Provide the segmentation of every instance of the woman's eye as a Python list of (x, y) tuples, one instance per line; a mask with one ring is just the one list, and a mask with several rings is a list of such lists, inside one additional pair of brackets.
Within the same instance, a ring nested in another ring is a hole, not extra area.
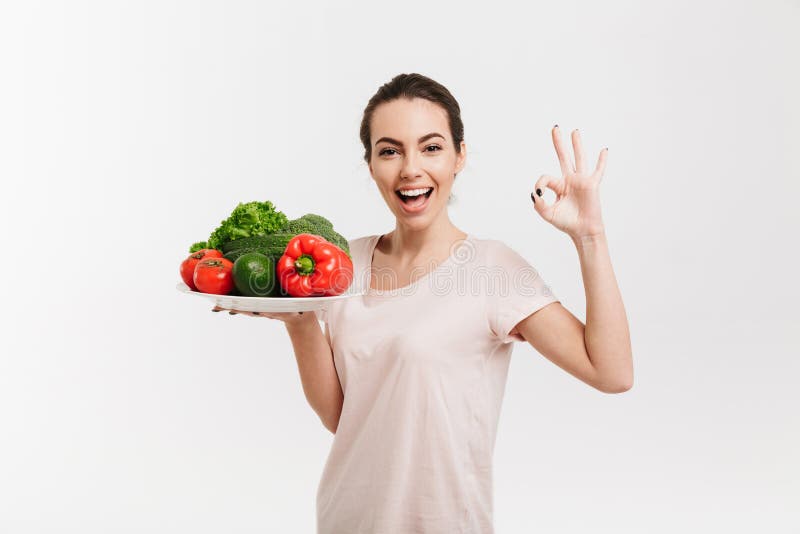
[[(385, 148), (379, 151), (379, 155), (393, 155), (397, 151), (392, 148)], [(428, 145), (425, 151), (434, 152), (442, 150), (442, 148), (438, 145)], [(435, 150), (428, 150), (433, 149)]]

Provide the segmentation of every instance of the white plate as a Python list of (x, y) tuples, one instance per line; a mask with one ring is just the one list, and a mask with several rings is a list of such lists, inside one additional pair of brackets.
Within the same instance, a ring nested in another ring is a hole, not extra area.
[(358, 292), (353, 284), (345, 293), (336, 296), (322, 297), (256, 297), (225, 295), (218, 295), (193, 291), (184, 282), (179, 282), (176, 287), (181, 292), (206, 298), (214, 304), (222, 308), (245, 311), (272, 312), (292, 312), (317, 310), (326, 308), (329, 303), (336, 301), (363, 295), (363, 292)]

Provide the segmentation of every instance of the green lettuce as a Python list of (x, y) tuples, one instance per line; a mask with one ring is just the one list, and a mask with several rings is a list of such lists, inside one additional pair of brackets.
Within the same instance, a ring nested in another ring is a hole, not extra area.
[(205, 241), (201, 241), (203, 242), (197, 242), (191, 245), (189, 251), (190, 255), (200, 250), (208, 248), (207, 242)]
[(222, 221), (219, 227), (213, 231), (207, 242), (207, 248), (221, 249), (222, 244), (236, 239), (276, 233), (288, 223), (288, 219), (284, 213), (275, 209), (271, 201), (255, 202), (239, 203), (228, 218)]

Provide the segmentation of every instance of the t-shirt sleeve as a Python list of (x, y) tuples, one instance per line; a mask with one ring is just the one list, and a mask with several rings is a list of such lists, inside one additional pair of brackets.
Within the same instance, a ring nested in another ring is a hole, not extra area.
[(491, 277), (492, 283), (487, 289), (487, 307), (489, 327), (493, 335), (503, 343), (516, 341), (525, 342), (525, 338), (516, 331), (515, 327), (519, 322), (548, 304), (560, 301), (536, 270), (527, 260), (514, 250), (500, 241), (495, 241), (489, 255), (490, 272), (495, 274)]

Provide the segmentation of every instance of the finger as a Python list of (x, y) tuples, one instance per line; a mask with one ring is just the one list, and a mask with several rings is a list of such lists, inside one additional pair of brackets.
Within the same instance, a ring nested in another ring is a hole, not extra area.
[(275, 320), (282, 320), (282, 318), (284, 314), (281, 312), (252, 312), (258, 316)]
[(584, 165), (584, 161), (583, 150), (579, 130), (575, 129), (572, 133), (572, 141), (575, 158), (575, 167), (577, 173), (581, 174), (585, 171)]
[(549, 188), (555, 192), (557, 196), (556, 202), (565, 194), (565, 183), (563, 179), (557, 179), (548, 175), (542, 175), (536, 183), (534, 192), (532, 194), (532, 199), (534, 199), (534, 207), (546, 221), (550, 221), (553, 216), (553, 205), (546, 202), (543, 195), (545, 188)]
[(558, 200), (566, 193), (566, 184), (564, 179), (558, 178), (545, 174), (540, 176), (534, 186), (534, 192), (536, 195), (536, 202), (543, 198), (544, 190), (548, 188), (555, 192)]
[(552, 134), (553, 142), (557, 153), (563, 177), (564, 176), (574, 173), (574, 168), (566, 148), (563, 143), (558, 125), (555, 125), (552, 130)]
[(257, 317), (261, 316), (261, 312), (255, 311), (235, 310), (231, 310), (230, 309), (229, 314), (234, 315), (244, 315), (253, 317)]
[(608, 148), (606, 146), (600, 153), (595, 171), (596, 176), (597, 174), (598, 181), (601, 179), (605, 171), (606, 161), (608, 152)]
[(290, 317), (295, 317), (299, 316), (303, 314), (303, 312), (261, 312), (256, 311), (252, 312), (238, 312), (259, 317), (267, 318), (279, 320), (285, 320)]
[(217, 305), (216, 304), (212, 310), (210, 311), (215, 312), (219, 312), (225, 310), (225, 308), (223, 308)]
[(256, 316), (261, 317), (267, 318), (284, 322), (289, 322), (301, 316), (302, 316), (303, 312), (253, 312)]
[(281, 319), (282, 313), (280, 312), (255, 311), (254, 311), (252, 312), (238, 312), (243, 313), (251, 316), (264, 318), (277, 319)]
[(247, 314), (250, 312), (240, 311), (242, 310), (231, 309), (219, 307), (219, 311), (228, 311), (228, 314), (233, 315), (243, 314)]

